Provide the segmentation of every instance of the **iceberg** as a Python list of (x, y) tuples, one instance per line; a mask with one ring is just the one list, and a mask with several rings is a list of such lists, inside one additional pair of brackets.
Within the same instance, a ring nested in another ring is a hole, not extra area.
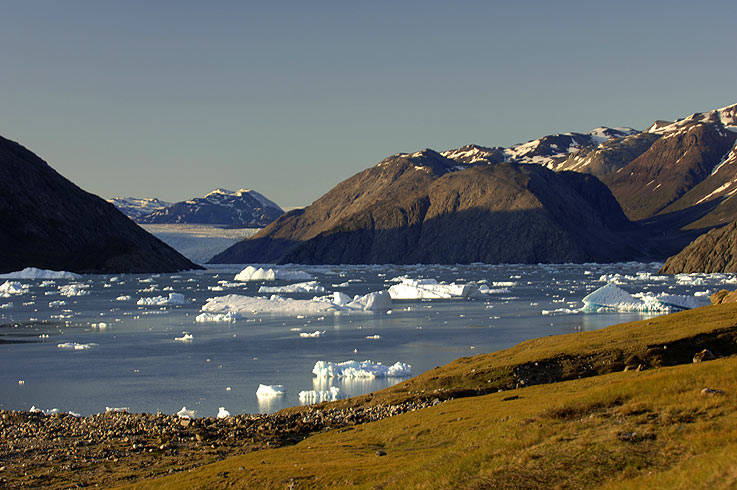
[(258, 268), (258, 269), (252, 266), (248, 266), (239, 273), (235, 275), (234, 280), (246, 282), (249, 281), (263, 281), (286, 280), (311, 280), (314, 278), (311, 275), (305, 272), (297, 270), (270, 269)]
[(185, 405), (184, 407), (183, 405), (182, 409), (175, 414), (176, 415), (180, 418), (193, 419), (194, 419), (196, 414), (196, 410), (188, 410)]
[(327, 390), (307, 390), (299, 392), (299, 399), (300, 403), (309, 405), (329, 401), (335, 401), (341, 398), (342, 396), (340, 388), (332, 386)]
[(231, 323), (243, 318), (240, 314), (236, 313), (211, 313), (203, 312), (196, 316), (195, 320), (197, 323), (220, 322)]
[(286, 391), (283, 385), (269, 385), (259, 384), (256, 394), (258, 398), (270, 398), (279, 397), (284, 395)]
[(67, 342), (65, 343), (61, 343), (57, 344), (57, 348), (68, 350), (87, 350), (98, 346), (98, 343), (85, 343)]
[(638, 293), (633, 295), (623, 290), (613, 283), (609, 283), (583, 298), (584, 306), (582, 310), (586, 312), (609, 311), (625, 311), (658, 312), (666, 313), (675, 310), (688, 309), (703, 306), (708, 304), (705, 298), (692, 296), (675, 295), (664, 293), (656, 295), (649, 293)]
[(302, 331), (299, 335), (300, 337), (305, 338), (318, 338), (322, 336), (327, 332), (325, 331), (317, 331), (317, 330), (311, 333), (303, 332)]
[(365, 378), (388, 377), (406, 377), (411, 376), (411, 365), (401, 362), (397, 362), (389, 367), (380, 363), (375, 363), (369, 360), (363, 361), (348, 360), (350, 361), (340, 362), (317, 361), (312, 371), (314, 375), (320, 378), (330, 378), (334, 377), (343, 378)]
[(60, 295), (68, 297), (77, 296), (81, 296), (89, 294), (88, 290), (89, 286), (88, 284), (74, 283), (69, 284), (61, 286), (58, 289)]
[(300, 293), (324, 293), (326, 289), (316, 281), (309, 281), (283, 286), (261, 286), (258, 291), (258, 293), (275, 293), (279, 294)]
[(226, 418), (231, 416), (230, 412), (225, 409), (225, 407), (219, 407), (219, 409), (218, 413), (216, 417), (217, 419), (221, 419)]
[(180, 293), (169, 293), (168, 297), (164, 296), (147, 297), (147, 298), (142, 297), (137, 301), (136, 305), (149, 306), (181, 305), (185, 304), (184, 303), (184, 295)]
[(28, 267), (23, 270), (4, 274), (0, 274), (0, 279), (71, 279), (76, 280), (81, 278), (81, 275), (65, 271), (57, 271), (34, 268), (35, 267)]
[(398, 299), (402, 300), (413, 299), (437, 299), (466, 298), (478, 288), (476, 286), (467, 284), (443, 284), (434, 279), (417, 279), (401, 278), (401, 283), (392, 285), (389, 289), (389, 294), (392, 299)]
[[(357, 295), (353, 299), (342, 293), (336, 293), (331, 296), (302, 300), (286, 298), (274, 294), (270, 298), (260, 297), (253, 297), (235, 294), (212, 298), (208, 298), (206, 304), (202, 306), (201, 312), (210, 314), (196, 321), (234, 321), (247, 315), (270, 314), (293, 315), (313, 315), (346, 311), (361, 311), (384, 310), (391, 308), (391, 299), (387, 291), (371, 292), (362, 296)], [(230, 319), (224, 316), (220, 317), (213, 315), (230, 315)]]
[(27, 292), (29, 288), (29, 286), (16, 281), (7, 281), (0, 285), (0, 297), (4, 297), (6, 298), (12, 295), (21, 295)]
[(183, 332), (183, 336), (174, 338), (175, 341), (184, 342), (192, 342), (194, 337), (193, 336), (193, 335), (189, 333)]

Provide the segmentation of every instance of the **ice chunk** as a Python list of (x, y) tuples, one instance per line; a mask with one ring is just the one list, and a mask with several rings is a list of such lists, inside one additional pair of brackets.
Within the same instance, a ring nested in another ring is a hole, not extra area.
[(88, 290), (89, 286), (88, 284), (76, 283), (73, 283), (65, 285), (59, 287), (59, 294), (63, 296), (69, 297), (76, 296), (80, 296), (89, 294)]
[(85, 343), (67, 342), (65, 343), (60, 343), (56, 346), (61, 349), (72, 350), (87, 350), (98, 346), (98, 343)]
[(269, 385), (259, 384), (256, 394), (258, 398), (270, 398), (279, 397), (284, 395), (286, 391), (283, 385)]
[(132, 299), (133, 298), (129, 295), (121, 295), (116, 298), (116, 301), (131, 301)]
[(324, 293), (326, 289), (316, 281), (310, 281), (308, 282), (304, 282), (283, 286), (261, 286), (258, 291), (260, 293), (276, 293), (280, 294), (297, 293)]
[(344, 362), (337, 363), (325, 361), (318, 361), (313, 368), (312, 373), (318, 377), (323, 378), (337, 377), (342, 378), (365, 378), (388, 377), (406, 377), (411, 376), (411, 365), (401, 362), (397, 362), (390, 366), (386, 366), (381, 363), (374, 363), (370, 360), (362, 361), (349, 360)]
[(252, 266), (248, 266), (239, 273), (235, 275), (234, 280), (237, 281), (257, 281), (261, 280), (265, 281), (282, 280), (310, 280), (314, 278), (311, 275), (305, 272), (297, 270), (273, 269), (256, 268)]
[(466, 298), (478, 288), (476, 286), (468, 284), (443, 284), (434, 279), (413, 279), (403, 278), (401, 283), (392, 285), (389, 289), (389, 294), (392, 299), (437, 299)]
[(633, 295), (623, 290), (614, 284), (610, 283), (586, 296), (583, 300), (585, 305), (583, 310), (589, 312), (603, 310), (628, 311), (659, 312), (668, 312), (674, 309), (687, 309), (707, 305), (706, 299), (689, 296), (674, 295), (663, 293), (656, 295), (652, 293), (638, 293)]
[(174, 338), (175, 341), (186, 342), (192, 342), (193, 340), (193, 335), (189, 333), (183, 332), (183, 336)]
[(230, 412), (225, 409), (225, 407), (219, 407), (219, 412), (218, 410), (217, 418), (220, 419), (226, 418), (231, 416)]
[(169, 293), (168, 297), (164, 296), (147, 297), (147, 298), (142, 297), (137, 301), (137, 305), (150, 306), (180, 305), (184, 305), (184, 295), (180, 293)]
[(57, 271), (40, 269), (32, 267), (28, 267), (20, 271), (3, 274), (0, 274), (0, 279), (72, 279), (74, 280), (79, 279), (83, 276), (71, 272), (63, 271)]
[(49, 308), (63, 306), (67, 305), (67, 302), (63, 300), (55, 300), (57, 301), (52, 301), (48, 303)]
[(188, 410), (184, 405), (181, 410), (176, 413), (176, 414), (179, 418), (194, 419), (196, 414), (196, 410)]
[(298, 335), (303, 338), (317, 338), (325, 334), (327, 332), (325, 331), (315, 331), (311, 333), (303, 332)]
[[(8, 309), (13, 308), (13, 304), (12, 302), (8, 302), (10, 303), (0, 304), (0, 309)], [(1, 298), (3, 296), (1, 295), (0, 295)]]
[(342, 397), (340, 390), (340, 388), (332, 386), (327, 390), (322, 390), (318, 391), (314, 390), (307, 390), (299, 392), (299, 399), (302, 404), (314, 404), (329, 401), (336, 401)]
[(195, 321), (199, 323), (218, 322), (228, 322), (226, 323), (234, 322), (238, 320), (243, 318), (240, 314), (228, 312), (223, 314), (221, 313), (211, 313), (203, 312), (196, 316)]
[(106, 405), (106, 409), (105, 413), (126, 413), (130, 410), (129, 407), (107, 407)]
[(25, 285), (19, 282), (15, 281), (5, 281), (0, 287), (0, 297), (9, 297), (12, 295), (21, 295), (26, 293), (29, 289), (29, 285)]

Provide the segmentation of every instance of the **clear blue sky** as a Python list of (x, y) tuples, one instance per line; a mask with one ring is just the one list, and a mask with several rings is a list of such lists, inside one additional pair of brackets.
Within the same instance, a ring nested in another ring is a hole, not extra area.
[(599, 125), (645, 127), (657, 119), (671, 119), (737, 102), (736, 1), (485, 1), (352, 2), (348, 1), (60, 1), (8, 0), (0, 13), (0, 135), (21, 142), (81, 187), (104, 197), (129, 196), (184, 200), (218, 187), (255, 189), (284, 206), (307, 205), (342, 180), (394, 153), (429, 148), (444, 150), (470, 143), (505, 146), (557, 132), (587, 131)]

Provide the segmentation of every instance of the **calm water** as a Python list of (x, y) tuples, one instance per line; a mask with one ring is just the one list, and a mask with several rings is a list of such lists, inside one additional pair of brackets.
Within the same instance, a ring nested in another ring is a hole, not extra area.
[[(234, 323), (195, 323), (195, 317), (207, 298), (233, 293), (255, 296), (263, 282), (245, 283), (215, 291), (219, 281), (230, 280), (242, 267), (176, 274), (149, 275), (85, 276), (79, 281), (57, 280), (52, 284), (37, 280), (19, 280), (30, 287), (25, 294), (0, 299), (0, 306), (12, 303), (12, 307), (0, 308), (0, 409), (56, 408), (86, 414), (102, 412), (107, 407), (129, 407), (131, 411), (175, 413), (183, 406), (197, 411), (197, 416), (214, 416), (222, 405), (232, 413), (271, 411), (299, 404), (299, 391), (337, 385), (346, 396), (371, 392), (402, 380), (395, 379), (318, 381), (311, 372), (316, 361), (370, 360), (390, 364), (399, 361), (411, 364), (414, 375), (464, 356), (503, 349), (530, 338), (589, 330), (646, 317), (637, 313), (613, 313), (542, 315), (540, 311), (580, 307), (582, 297), (606, 283), (600, 276), (615, 273), (632, 276), (620, 279), (621, 287), (632, 293), (643, 291), (691, 294), (717, 290), (736, 280), (728, 275), (664, 277), (655, 275), (658, 264), (627, 264), (600, 265), (512, 266), (439, 266), (293, 267), (313, 274), (329, 293), (338, 290), (354, 295), (389, 288), (391, 279), (399, 275), (459, 282), (484, 281), (497, 292), (480, 299), (395, 301), (390, 315), (384, 312), (299, 317), (263, 315)], [(137, 298), (165, 295), (172, 291), (184, 294), (186, 304), (179, 306), (136, 306)], [(287, 396), (260, 402), (255, 393), (260, 383), (285, 385)], [(74, 282), (88, 286), (86, 296), (61, 297), (59, 287)], [(56, 347), (63, 342), (94, 343), (98, 345), (87, 350), (67, 350)], [(300, 338), (298, 328), (305, 332), (326, 331), (320, 338)], [(192, 343), (175, 341), (184, 331), (193, 335)], [(291, 294), (295, 298), (310, 299), (314, 294)], [(115, 298), (128, 295), (133, 299), (120, 301)], [(283, 285), (289, 282), (277, 281), (267, 285)], [(377, 334), (381, 339), (366, 339)]]

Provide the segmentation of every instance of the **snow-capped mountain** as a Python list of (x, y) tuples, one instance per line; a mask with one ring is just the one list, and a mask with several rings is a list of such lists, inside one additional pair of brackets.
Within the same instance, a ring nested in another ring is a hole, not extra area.
[(200, 198), (194, 198), (173, 204), (137, 218), (138, 223), (151, 224), (186, 223), (191, 224), (212, 224), (223, 225), (235, 228), (257, 228), (266, 226), (285, 212), (275, 203), (256, 191), (245, 189), (241, 189), (235, 192), (219, 188)]
[(137, 198), (131, 197), (123, 198), (115, 197), (107, 201), (111, 203), (123, 213), (135, 221), (139, 218), (155, 211), (163, 209), (172, 205), (173, 203), (160, 200), (156, 198)]

